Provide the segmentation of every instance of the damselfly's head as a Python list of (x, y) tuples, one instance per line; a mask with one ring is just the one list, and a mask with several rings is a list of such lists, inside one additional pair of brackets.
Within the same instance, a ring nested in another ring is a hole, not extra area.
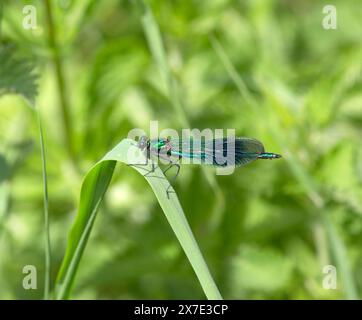
[(282, 157), (281, 155), (273, 153), (265, 152), (263, 153), (261, 153), (258, 157), (258, 159), (277, 159)]
[(141, 136), (137, 144), (138, 148), (139, 148), (143, 151), (144, 150), (148, 147), (149, 143), (149, 140), (147, 136)]

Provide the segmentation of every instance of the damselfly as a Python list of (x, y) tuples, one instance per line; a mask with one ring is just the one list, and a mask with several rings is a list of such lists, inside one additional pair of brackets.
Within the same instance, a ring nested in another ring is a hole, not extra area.
[[(281, 158), (281, 155), (269, 152), (265, 152), (263, 144), (259, 141), (255, 139), (242, 137), (236, 138), (223, 138), (207, 140), (201, 140), (189, 139), (183, 140), (168, 138), (161, 138), (149, 140), (147, 136), (141, 136), (136, 146), (145, 153), (147, 159), (161, 159), (170, 165), (162, 172), (167, 172), (171, 167), (175, 166), (177, 171), (172, 181), (178, 176), (180, 169), (180, 159), (185, 158), (191, 160), (191, 163), (212, 165), (218, 167), (238, 166), (243, 166), (257, 159), (274, 159)], [(147, 175), (155, 171), (155, 167), (152, 161), (152, 170), (145, 175)], [(169, 198), (171, 183), (166, 191)]]

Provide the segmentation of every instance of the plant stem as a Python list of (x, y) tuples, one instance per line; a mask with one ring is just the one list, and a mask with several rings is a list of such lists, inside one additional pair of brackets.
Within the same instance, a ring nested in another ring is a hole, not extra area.
[(52, 57), (53, 63), (55, 70), (59, 96), (60, 104), (63, 126), (64, 134), (64, 138), (68, 153), (71, 159), (74, 161), (75, 155), (72, 140), (72, 128), (71, 121), (69, 113), (69, 104), (66, 92), (66, 87), (64, 77), (64, 72), (61, 57), (60, 49), (57, 43), (57, 40), (53, 17), (52, 8), (49, 0), (44, 0), (46, 16), (48, 31), (48, 42), (52, 53)]
[(46, 162), (45, 147), (42, 127), (40, 114), (39, 110), (36, 110), (38, 121), (39, 135), (41, 151), (42, 164), (43, 184), (43, 191), (44, 213), (44, 219), (45, 241), (45, 268), (44, 291), (44, 299), (49, 300), (50, 284), (51, 255), (50, 234), (49, 225), (49, 221), (48, 198), (48, 192), (47, 175)]
[(2, 30), (2, 26), (3, 10), (3, 3), (1, 0), (0, 5), (0, 41), (1, 43)]

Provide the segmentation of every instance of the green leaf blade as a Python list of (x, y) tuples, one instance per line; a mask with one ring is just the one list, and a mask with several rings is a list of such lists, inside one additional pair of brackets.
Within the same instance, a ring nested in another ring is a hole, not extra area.
[[(84, 250), (94, 222), (99, 205), (109, 185), (116, 162), (122, 162), (128, 164), (136, 164), (145, 163), (146, 160), (138, 148), (134, 146), (134, 141), (129, 139), (124, 139), (114, 148), (108, 153), (89, 171), (84, 180), (82, 186), (78, 214), (70, 232), (65, 256), (57, 278), (57, 299), (64, 299), (68, 298), (81, 257)], [(174, 232), (193, 268), (208, 299), (221, 299), (221, 296), (210, 273), (184, 214), (181, 206), (175, 193), (171, 193), (167, 198), (166, 190), (169, 184), (162, 171), (157, 167), (152, 175), (144, 176), (147, 171), (151, 169), (151, 164), (141, 166), (133, 166), (133, 168), (143, 175), (151, 187)]]

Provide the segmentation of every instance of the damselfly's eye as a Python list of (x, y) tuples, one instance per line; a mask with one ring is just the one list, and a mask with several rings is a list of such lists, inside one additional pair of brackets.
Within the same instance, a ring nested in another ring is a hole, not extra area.
[(142, 150), (146, 148), (147, 146), (148, 139), (147, 136), (141, 136), (138, 142), (138, 147)]

